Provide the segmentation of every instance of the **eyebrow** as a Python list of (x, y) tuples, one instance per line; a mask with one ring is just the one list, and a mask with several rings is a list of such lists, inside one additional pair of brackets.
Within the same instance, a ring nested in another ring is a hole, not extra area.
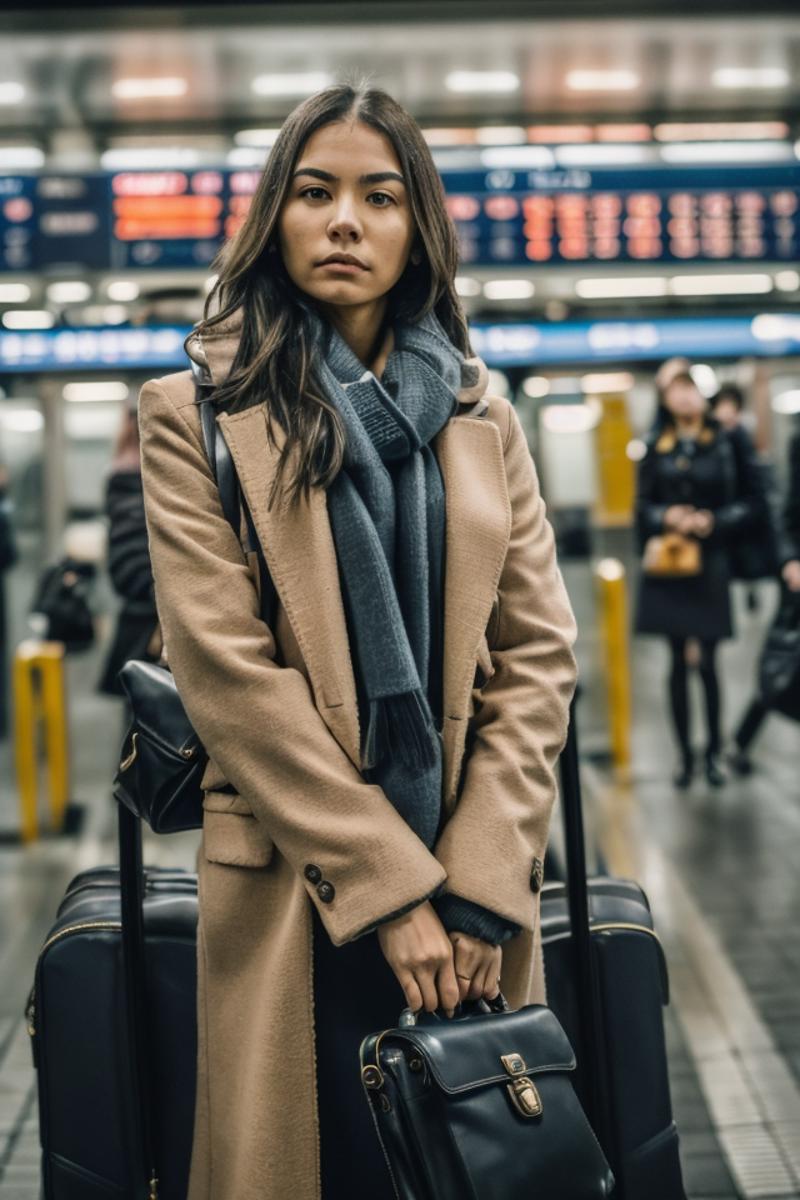
[[(364, 185), (392, 181), (397, 181), (405, 186), (405, 182), (401, 174), (393, 171), (386, 171), (361, 175), (358, 179), (358, 183)], [(301, 175), (308, 175), (329, 182), (340, 182), (339, 177), (329, 172), (315, 168), (302, 168), (294, 173), (293, 179)]]

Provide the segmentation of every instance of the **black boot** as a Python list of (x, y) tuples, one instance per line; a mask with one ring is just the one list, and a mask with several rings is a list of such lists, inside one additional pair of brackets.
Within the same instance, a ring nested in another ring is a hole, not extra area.
[(673, 777), (673, 782), (675, 787), (680, 790), (685, 790), (689, 788), (694, 774), (694, 762), (692, 753), (689, 751), (682, 751), (682, 762), (680, 767)]
[(721, 788), (727, 783), (727, 777), (720, 764), (718, 753), (716, 751), (708, 750), (705, 756), (705, 773), (706, 779), (710, 787), (715, 788)]

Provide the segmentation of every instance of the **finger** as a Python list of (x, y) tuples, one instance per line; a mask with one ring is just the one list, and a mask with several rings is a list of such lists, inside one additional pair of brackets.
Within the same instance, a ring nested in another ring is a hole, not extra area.
[(467, 997), (473, 974), (470, 949), (464, 939), (458, 939), (454, 945), (454, 970), (456, 975), (459, 992), (459, 1000), (463, 1002)]
[(467, 994), (467, 1000), (479, 1000), (483, 994), (484, 970), (482, 964), (475, 972), (472, 977)]
[(438, 1006), (438, 993), (434, 975), (430, 970), (421, 968), (415, 971), (415, 978), (422, 996), (422, 1004), (426, 1011), (431, 1012), (435, 1012)]
[(452, 1017), (456, 1006), (460, 1000), (459, 982), (456, 976), (454, 963), (452, 958), (440, 968), (437, 977), (437, 985), (440, 1007), (446, 1012), (448, 1016)]
[(405, 994), (407, 1005), (415, 1013), (420, 1011), (423, 1006), (423, 998), (420, 989), (414, 976), (410, 974), (404, 974), (399, 980)]
[(499, 978), (500, 974), (500, 962), (497, 956), (493, 956), (485, 971), (483, 986), (483, 994), (486, 999), (490, 1001), (496, 999), (499, 994), (500, 990)]

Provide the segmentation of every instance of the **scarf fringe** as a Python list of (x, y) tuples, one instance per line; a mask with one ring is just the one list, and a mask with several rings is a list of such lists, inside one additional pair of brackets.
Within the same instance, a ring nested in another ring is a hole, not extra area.
[(369, 704), (369, 717), (362, 757), (362, 768), (372, 768), (385, 760), (395, 761), (410, 769), (423, 770), (433, 767), (437, 761), (438, 736), (428, 703), (421, 689), (373, 700)]

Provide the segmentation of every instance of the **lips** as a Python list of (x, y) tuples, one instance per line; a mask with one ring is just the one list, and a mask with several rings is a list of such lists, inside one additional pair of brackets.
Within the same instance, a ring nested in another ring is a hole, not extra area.
[(368, 269), (364, 263), (359, 259), (352, 255), (345, 254), (331, 255), (317, 264), (318, 266), (333, 265), (338, 265), (354, 267), (364, 270)]

